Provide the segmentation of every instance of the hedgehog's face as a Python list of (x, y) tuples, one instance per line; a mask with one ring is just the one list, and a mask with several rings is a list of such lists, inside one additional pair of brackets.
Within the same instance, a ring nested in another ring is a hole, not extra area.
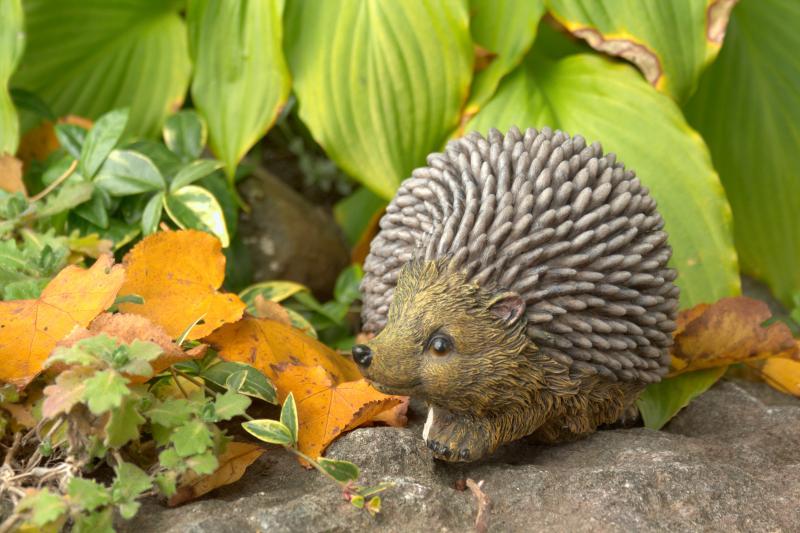
[(454, 411), (481, 415), (494, 408), (502, 408), (510, 386), (515, 386), (521, 366), (525, 366), (525, 350), (529, 343), (524, 328), (524, 302), (517, 294), (509, 292), (489, 292), (465, 280), (464, 275), (448, 268), (445, 260), (411, 264), (402, 271), (394, 293), (386, 327), (366, 345), (354, 347), (354, 356), (364, 376), (383, 392), (422, 397), (432, 404)]

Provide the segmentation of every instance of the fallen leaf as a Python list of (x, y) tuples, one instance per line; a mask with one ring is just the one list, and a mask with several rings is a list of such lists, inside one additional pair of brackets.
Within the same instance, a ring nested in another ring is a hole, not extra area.
[(373, 417), (372, 421), (382, 423), (392, 427), (406, 427), (408, 420), (407, 413), (409, 405), (410, 397), (401, 397), (401, 402), (397, 405), (384, 411)]
[(71, 369), (60, 372), (55, 379), (54, 383), (45, 387), (44, 390), (45, 399), (42, 405), (42, 414), (44, 418), (52, 418), (61, 413), (69, 413), (73, 406), (82, 400), (84, 392), (86, 380), (94, 374), (94, 369), (86, 367), (77, 366)]
[(254, 316), (275, 321), (288, 326), (292, 325), (289, 315), (285, 308), (278, 303), (265, 299), (262, 295), (258, 294), (254, 299), (253, 304), (255, 312)]
[(276, 366), (273, 382), (278, 390), (280, 402), (292, 391), (296, 403), (299, 422), (298, 443), (299, 450), (312, 457), (319, 457), (333, 440), (341, 434), (373, 420), (379, 414), (403, 402), (403, 397), (382, 394), (369, 385), (364, 379), (339, 383), (331, 376), (326, 369), (320, 366), (307, 367), (290, 364)]
[(212, 473), (208, 475), (198, 475), (190, 471), (185, 475), (177, 489), (176, 493), (169, 499), (169, 505), (173, 507), (194, 499), (219, 487), (239, 480), (249, 466), (259, 458), (266, 450), (260, 446), (255, 444), (238, 442), (229, 442), (224, 453), (218, 458), (220, 466)]
[(678, 316), (672, 356), (673, 375), (686, 372), (778, 356), (793, 358), (800, 358), (800, 350), (787, 325), (781, 322), (774, 323), (767, 327), (761, 326), (772, 315), (767, 305), (760, 301), (745, 297), (723, 298), (712, 305), (704, 304), (683, 312)]
[(22, 162), (14, 157), (9, 155), (0, 155), (0, 190), (11, 193), (20, 192), (27, 196), (26, 189), (22, 178), (23, 174), (22, 169)]
[(25, 133), (22, 137), (17, 151), (17, 155), (27, 167), (32, 161), (36, 160), (43, 161), (53, 152), (59, 148), (60, 144), (56, 136), (53, 122), (46, 120), (36, 127)]
[(137, 294), (145, 300), (143, 304), (125, 303), (118, 305), (122, 312), (142, 315), (163, 326), (170, 337), (177, 338), (196, 320), (202, 317), (202, 321), (190, 330), (187, 339), (196, 339), (206, 336), (224, 324), (237, 321), (243, 314), (246, 305), (234, 294), (218, 292), (224, 278), (225, 261), (220, 242), (215, 236), (199, 231), (187, 230), (158, 232), (143, 239), (123, 258), (127, 273), (126, 281), (121, 290), (123, 294)]
[[(53, 152), (61, 146), (56, 135), (53, 121), (45, 120), (38, 126), (25, 133), (22, 137), (17, 151), (17, 155), (22, 161), (26, 169), (32, 160), (37, 160), (43, 161)], [(92, 121), (75, 115), (68, 115), (58, 120), (58, 123), (63, 123), (76, 125), (88, 130), (93, 126)]]
[(763, 362), (760, 366), (760, 373), (766, 382), (774, 388), (782, 392), (796, 396), (800, 396), (800, 362), (790, 359), (779, 357), (772, 357)]
[(286, 363), (309, 366), (321, 366), (338, 382), (352, 381), (360, 379), (361, 375), (350, 357), (341, 355), (297, 329), (272, 320), (246, 317), (235, 323), (225, 325), (203, 340), (216, 349), (222, 359), (251, 365), (272, 379), (276, 375), (273, 366)]
[(41, 371), (43, 363), (57, 343), (76, 327), (86, 327), (99, 313), (111, 306), (124, 281), (125, 271), (120, 265), (114, 265), (113, 255), (104, 255), (98, 259), (90, 269), (86, 270), (73, 265), (65, 268), (48, 283), (37, 300), (17, 300), (0, 302), (0, 379), (22, 388)]
[[(140, 315), (124, 313), (102, 313), (92, 321), (87, 330), (83, 328), (73, 330), (71, 334), (56, 345), (67, 348), (79, 341), (103, 333), (123, 343), (129, 344), (136, 340), (151, 342), (160, 346), (164, 353), (150, 363), (157, 374), (165, 370), (175, 363), (192, 359), (203, 357), (208, 349), (208, 345), (202, 344), (184, 352), (169, 336), (163, 328), (149, 319)], [(133, 382), (140, 383), (145, 381), (149, 378), (142, 376), (128, 376)]]

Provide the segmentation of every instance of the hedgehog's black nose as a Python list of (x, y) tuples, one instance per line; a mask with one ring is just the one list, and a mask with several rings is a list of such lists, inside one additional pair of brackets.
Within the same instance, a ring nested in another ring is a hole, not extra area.
[(355, 362), (359, 365), (364, 367), (368, 367), (372, 360), (372, 352), (370, 348), (366, 345), (362, 344), (357, 345), (353, 346), (352, 351), (353, 358)]

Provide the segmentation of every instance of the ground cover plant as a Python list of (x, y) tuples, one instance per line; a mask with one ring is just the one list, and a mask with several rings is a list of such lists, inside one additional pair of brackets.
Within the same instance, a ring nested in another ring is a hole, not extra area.
[[(0, 434), (4, 448), (0, 470), (1, 530), (23, 527), (111, 530), (113, 517), (130, 518), (145, 495), (158, 495), (175, 506), (237, 479), (265, 450), (248, 436), (281, 446), (338, 483), (345, 498), (373, 513), (380, 509), (382, 487), (359, 486), (357, 466), (321, 458), (327, 445), (343, 432), (367, 423), (403, 424), (407, 399), (380, 394), (363, 381), (345, 351), (358, 334), (359, 267), (387, 200), (425, 156), (466, 131), (548, 126), (599, 141), (636, 171), (658, 202), (674, 251), (682, 307), (669, 378), (649, 387), (638, 404), (646, 426), (657, 429), (729, 371), (763, 380), (783, 392), (800, 396), (800, 352), (795, 336), (800, 315), (800, 225), (800, 162), (794, 154), (800, 142), (800, 61), (796, 58), (800, 5), (782, 0), (584, 0), (400, 2), (328, 0), (210, 1), (0, 0)], [(246, 247), (238, 229), (240, 213), (251, 209), (237, 189), (276, 144), (288, 147), (307, 181), (319, 183), (352, 250), (353, 265), (342, 272), (327, 298), (288, 280), (246, 279)], [(740, 296), (740, 274), (763, 281), (788, 312), (777, 318), (763, 302)]]

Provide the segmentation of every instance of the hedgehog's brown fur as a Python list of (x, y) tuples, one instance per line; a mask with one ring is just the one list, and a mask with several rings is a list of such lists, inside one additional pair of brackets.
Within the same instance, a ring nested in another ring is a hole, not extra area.
[[(371, 364), (361, 372), (384, 392), (421, 396), (431, 406), (424, 436), (437, 457), (452, 461), (476, 460), (492, 452), (498, 445), (529, 435), (549, 443), (591, 433), (598, 425), (617, 421), (631, 406), (647, 382), (657, 381), (665, 370), (677, 298), (673, 272), (665, 266), (670, 254), (654, 202), (630, 172), (601, 152), (597, 144), (582, 150), (582, 138), (570, 139), (561, 133), (512, 130), (504, 139), (494, 130), (487, 141), (475, 134), (449, 145), (448, 156), (434, 154), (427, 169), (418, 170), (403, 186), (388, 211), (365, 266), (365, 330), (381, 330), (368, 344), (372, 354)], [(451, 193), (436, 193), (440, 206), (426, 200), (413, 206), (414, 186), (420, 198), (431, 198), (422, 189), (445, 182)], [(564, 193), (563, 183), (571, 180), (597, 192), (612, 208), (588, 200), (578, 185)], [(429, 343), (434, 335), (448, 338), (453, 347), (443, 355), (432, 353)], [(570, 231), (588, 214), (599, 230), (594, 234), (583, 228), (574, 236)], [(539, 187), (543, 174), (552, 170), (555, 196)], [(471, 207), (498, 204), (498, 214), (469, 214)], [(514, 245), (527, 235), (548, 235), (551, 240), (529, 239), (533, 250)], [(536, 194), (554, 199), (549, 211), (542, 212)], [(559, 255), (541, 253), (542, 249), (570, 252)], [(606, 254), (602, 242), (613, 242)], [(481, 246), (463, 240), (474, 237)], [(484, 233), (474, 236), (474, 225)], [(575, 249), (574, 242), (590, 250)]]

